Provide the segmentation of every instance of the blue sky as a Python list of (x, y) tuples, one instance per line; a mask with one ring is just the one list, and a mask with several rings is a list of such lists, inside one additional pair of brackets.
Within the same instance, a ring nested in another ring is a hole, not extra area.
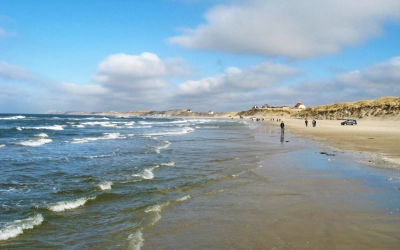
[(400, 96), (400, 0), (304, 0), (131, 0), (98, 1), (82, 0), (1, 0), (0, 5), (0, 113), (43, 113), (49, 110), (70, 111), (113, 111), (189, 109), (196, 111), (238, 111), (250, 109), (254, 105), (289, 105), (301, 101), (307, 106), (321, 105), (338, 102), (377, 98), (385, 96)]

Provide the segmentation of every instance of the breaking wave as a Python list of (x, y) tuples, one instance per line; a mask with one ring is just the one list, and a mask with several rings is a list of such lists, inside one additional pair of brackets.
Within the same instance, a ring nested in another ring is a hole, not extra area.
[(62, 201), (58, 202), (55, 204), (48, 206), (48, 209), (54, 212), (60, 212), (77, 208), (84, 205), (88, 200), (93, 200), (97, 197), (91, 197), (87, 198), (83, 197), (70, 201)]
[(44, 220), (43, 216), (41, 214), (37, 214), (37, 215), (24, 219), (20, 220), (14, 220), (13, 222), (5, 224), (5, 226), (4, 227), (0, 229), (0, 240), (7, 240), (7, 239), (16, 237), (21, 234), (23, 234), (23, 231), (27, 229), (31, 229), (41, 224)]

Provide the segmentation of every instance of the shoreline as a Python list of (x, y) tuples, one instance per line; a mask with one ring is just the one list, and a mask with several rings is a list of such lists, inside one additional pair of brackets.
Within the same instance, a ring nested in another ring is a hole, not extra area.
[[(392, 249), (398, 246), (400, 239), (397, 232), (399, 222), (397, 202), (398, 188), (398, 177), (391, 183), (382, 178), (383, 173), (391, 174), (391, 170), (376, 169), (353, 161), (353, 157), (345, 152), (335, 152), (335, 156), (322, 155), (318, 152), (326, 145), (321, 146), (319, 139), (309, 141), (314, 138), (311, 134), (303, 137), (291, 130), (304, 121), (287, 122), (288, 133), (284, 136), (288, 142), (280, 143), (279, 122), (258, 122), (259, 135), (258, 140), (273, 143), (275, 148), (284, 149), (275, 153), (260, 155), (259, 167), (239, 174), (230, 180), (239, 184), (234, 188), (221, 190), (199, 197), (193, 196), (189, 202), (180, 204), (162, 212), (162, 220), (144, 232), (145, 239), (143, 249), (219, 249), (223, 248), (240, 249), (360, 249), (364, 248), (383, 249)], [(321, 129), (326, 127), (321, 125)]]
[[(363, 160), (363, 163), (377, 167), (400, 170), (400, 150), (397, 149), (400, 144), (400, 121), (388, 119), (357, 119), (357, 125), (341, 125), (339, 120), (316, 120), (317, 124), (314, 128), (309, 120), (307, 128), (303, 119), (298, 119), (287, 117), (281, 117), (280, 119), (284, 122), (286, 130), (301, 137), (322, 143), (324, 147), (346, 151), (352, 153), (363, 153), (367, 159)], [(265, 121), (271, 124), (276, 124), (278, 127), (280, 123), (272, 121), (268, 117)]]

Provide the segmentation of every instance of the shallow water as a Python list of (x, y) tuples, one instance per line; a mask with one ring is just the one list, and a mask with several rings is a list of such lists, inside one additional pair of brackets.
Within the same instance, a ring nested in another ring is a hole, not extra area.
[[(31, 115), (0, 115), (0, 160), (1, 164), (0, 189), (0, 248), (110, 249), (133, 249), (175, 246), (197, 249), (204, 247), (216, 249), (224, 245), (217, 243), (238, 235), (236, 228), (245, 225), (252, 230), (240, 231), (242, 242), (225, 245), (240, 249), (257, 248), (263, 245), (263, 241), (251, 244), (259, 236), (256, 229), (260, 220), (276, 222), (277, 218), (266, 218), (267, 214), (260, 214), (260, 209), (279, 209), (282, 202), (292, 203), (310, 195), (314, 190), (295, 192), (285, 185), (283, 191), (270, 183), (285, 183), (299, 178), (330, 177), (362, 180), (356, 182), (363, 186), (372, 186), (380, 192), (361, 194), (362, 200), (393, 200), (385, 203), (385, 208), (372, 202), (367, 203), (374, 209), (386, 209), (385, 213), (396, 213), (399, 203), (393, 190), (399, 179), (394, 172), (372, 169), (349, 160), (341, 161), (338, 157), (328, 160), (326, 155), (320, 155), (317, 146), (298, 139), (288, 132), (282, 137), (277, 126), (241, 120), (228, 120), (122, 117)], [(375, 181), (386, 175), (396, 176), (391, 183)], [(183, 223), (193, 223), (201, 227), (188, 227)], [(221, 230), (210, 230), (210, 224), (215, 226)], [(210, 237), (208, 233), (214, 233), (213, 240), (203, 237)], [(281, 242), (276, 246), (287, 246), (287, 242)], [(187, 229), (185, 235), (179, 228)], [(260, 197), (260, 192), (267, 194)]]

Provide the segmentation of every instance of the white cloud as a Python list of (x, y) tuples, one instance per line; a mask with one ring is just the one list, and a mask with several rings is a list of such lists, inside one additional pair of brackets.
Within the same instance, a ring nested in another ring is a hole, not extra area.
[(201, 95), (214, 95), (232, 93), (240, 93), (244, 91), (252, 91), (265, 88), (296, 75), (300, 74), (300, 71), (294, 68), (278, 64), (274, 64), (269, 62), (266, 62), (261, 64), (255, 65), (246, 69), (241, 69), (234, 67), (227, 68), (224, 73), (213, 77), (204, 78), (196, 81), (192, 80), (184, 82), (178, 86), (178, 95), (196, 95), (198, 99)]
[(98, 65), (97, 71), (92, 78), (93, 81), (100, 83), (109, 88), (124, 90), (150, 90), (166, 88), (168, 84), (164, 81), (164, 77), (174, 76), (187, 74), (188, 68), (180, 59), (172, 59), (162, 60), (155, 54), (146, 52), (139, 55), (115, 54), (109, 56), (102, 62)]
[(0, 62), (0, 78), (2, 78), (8, 80), (20, 80), (24, 81), (29, 80), (34, 80), (38, 78), (32, 73), (28, 70), (18, 66), (10, 64), (6, 62)]
[(343, 0), (307, 0), (303, 1), (293, 0), (269, 1), (249, 0), (247, 1), (236, 1), (229, 5), (219, 5), (206, 13), (206, 24), (200, 25), (194, 29), (185, 29), (183, 35), (170, 38), (168, 42), (189, 48), (215, 50), (249, 54), (261, 54), (267, 56), (279, 56), (291, 58), (306, 58), (335, 53), (339, 52), (342, 47), (360, 44), (373, 37), (379, 36), (382, 32), (382, 26), (388, 21), (395, 19), (400, 19), (400, 0), (374, 0), (370, 1), (358, 0), (351, 1)]

